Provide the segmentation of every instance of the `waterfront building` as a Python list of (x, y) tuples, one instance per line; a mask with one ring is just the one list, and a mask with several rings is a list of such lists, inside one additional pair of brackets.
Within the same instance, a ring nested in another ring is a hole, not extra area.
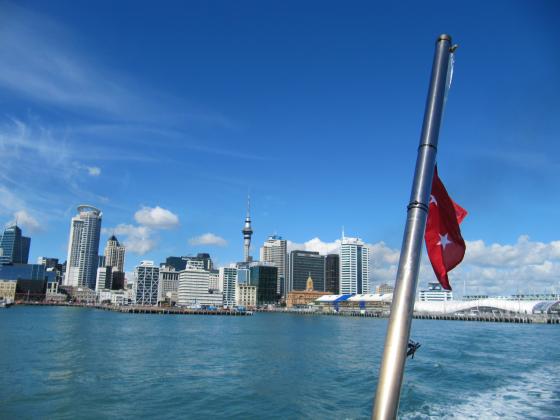
[(27, 264), (29, 254), (31, 238), (22, 236), (22, 231), (16, 224), (6, 227), (0, 239), (0, 264)]
[(45, 300), (47, 302), (59, 303), (67, 301), (67, 295), (59, 291), (60, 283), (58, 282), (48, 282), (46, 291)]
[(223, 298), (222, 294), (219, 290), (211, 289), (210, 284), (210, 272), (206, 270), (188, 267), (179, 273), (178, 294), (177, 305), (188, 307), (211, 306), (222, 306), (223, 302)]
[(86, 205), (80, 205), (78, 208), (78, 215), (74, 216), (71, 221), (70, 233), (68, 247), (67, 266), (65, 276), (64, 284), (68, 286), (95, 288), (96, 276), (99, 260), (98, 255), (100, 234), (102, 218), (102, 212), (98, 209), (92, 206)]
[(9, 265), (0, 265), (0, 281), (12, 281), (16, 283), (15, 300), (36, 301), (41, 301), (44, 299), (48, 283), (56, 283), (56, 273), (45, 266), (41, 264), (11, 264)]
[(253, 232), (251, 225), (250, 210), (250, 198), (248, 197), (247, 207), (247, 211), (244, 226), (242, 230), (244, 241), (244, 262), (248, 262), (252, 261), (252, 257), (250, 255), (250, 251), (251, 239)]
[(295, 250), (290, 252), (290, 268), (288, 294), (291, 291), (301, 291), (306, 290), (307, 280), (310, 275), (314, 280), (315, 290), (321, 291), (325, 291), (325, 256), (321, 255), (317, 252)]
[(98, 292), (104, 289), (112, 289), (112, 266), (106, 267), (100, 267), (97, 269), (97, 273), (95, 291)]
[(124, 272), (125, 246), (121, 245), (115, 235), (112, 235), (108, 240), (104, 250), (105, 260), (105, 266), (109, 266), (113, 268), (113, 271)]
[(136, 286), (136, 305), (157, 305), (159, 276), (159, 267), (154, 265), (153, 261), (142, 261), (139, 266), (137, 266), (135, 270)]
[(286, 292), (286, 277), (288, 269), (287, 241), (276, 235), (271, 235), (264, 243), (260, 250), (260, 259), (261, 261), (270, 263), (278, 268), (277, 293), (281, 296), (285, 296)]
[(0, 280), (0, 299), (4, 299), (4, 300), (9, 302), (13, 302), (15, 301), (16, 291), (16, 285), (17, 281), (15, 280)]
[(86, 287), (65, 286), (61, 286), (59, 289), (68, 295), (71, 301), (84, 304), (91, 305), (95, 304), (97, 300), (97, 293), (93, 290)]
[(383, 284), (377, 285), (375, 289), (375, 293), (380, 295), (385, 294), (393, 293), (394, 291), (394, 287), (388, 284), (384, 283)]
[(229, 307), (233, 307), (236, 303), (236, 296), (237, 274), (237, 269), (234, 267), (223, 267), (219, 269), (219, 273), (221, 289), (223, 293), (223, 305)]
[(257, 287), (247, 284), (239, 284), (239, 282), (236, 286), (236, 300), (235, 302), (237, 306), (241, 306), (247, 308), (255, 308), (257, 304)]
[(331, 293), (335, 294), (339, 293), (340, 289), (340, 259), (338, 254), (328, 254), (325, 258), (325, 290)]
[(256, 286), (257, 290), (256, 304), (260, 306), (278, 303), (279, 299), (276, 286), (278, 271), (277, 267), (270, 265), (264, 265), (267, 263), (256, 263), (250, 266), (250, 270), (249, 285)]
[(292, 291), (288, 293), (286, 300), (286, 305), (288, 308), (299, 307), (306, 307), (313, 304), (315, 300), (322, 296), (331, 294), (329, 292), (321, 291), (314, 291), (314, 284), (311, 276), (309, 276), (306, 282), (306, 289), (303, 291)]
[(453, 300), (453, 294), (451, 290), (447, 290), (443, 289), (441, 285), (437, 282), (429, 282), (428, 285), (428, 289), (420, 290), (419, 295), (419, 300), (424, 302), (433, 301), (449, 301)]
[(173, 266), (167, 266), (163, 265), (165, 266), (160, 267), (159, 275), (158, 292), (158, 302), (165, 302), (171, 305), (175, 304), (177, 301), (178, 288), (179, 280), (179, 271), (176, 271)]
[(369, 248), (358, 238), (343, 237), (340, 248), (340, 294), (369, 294)]
[(219, 270), (213, 270), (209, 271), (209, 288), (213, 290), (217, 290), (222, 291), (221, 285), (220, 282), (220, 275)]

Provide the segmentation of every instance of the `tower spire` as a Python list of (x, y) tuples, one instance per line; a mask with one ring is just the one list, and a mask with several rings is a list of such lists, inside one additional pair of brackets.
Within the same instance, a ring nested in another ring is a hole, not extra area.
[(251, 239), (253, 231), (251, 226), (250, 209), (250, 196), (248, 193), (247, 202), (247, 211), (244, 226), (242, 230), (244, 241), (244, 262), (251, 262), (250, 249)]

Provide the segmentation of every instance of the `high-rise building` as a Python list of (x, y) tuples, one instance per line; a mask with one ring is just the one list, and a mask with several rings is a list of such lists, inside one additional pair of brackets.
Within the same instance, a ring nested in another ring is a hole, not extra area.
[(325, 290), (337, 295), (340, 291), (340, 283), (339, 279), (340, 271), (340, 259), (338, 254), (328, 254), (325, 259)]
[(102, 216), (102, 212), (98, 209), (92, 206), (86, 205), (80, 205), (78, 208), (78, 214), (72, 218), (68, 248), (67, 266), (65, 276), (64, 284), (68, 286), (78, 286), (87, 287), (91, 289), (95, 288), (98, 259), (99, 244)]
[(358, 238), (343, 237), (340, 249), (340, 294), (365, 294), (369, 293), (369, 248)]
[(157, 305), (159, 277), (159, 267), (155, 266), (154, 265), (153, 261), (142, 261), (139, 266), (137, 266), (135, 270), (136, 284), (135, 283), (136, 291), (136, 305)]
[(271, 235), (264, 243), (260, 250), (260, 260), (264, 262), (268, 262), (277, 267), (278, 269), (277, 293), (281, 296), (285, 296), (286, 284), (286, 275), (288, 271), (287, 259), (287, 241), (276, 235)]
[(257, 287), (257, 305), (260, 306), (278, 303), (279, 298), (276, 285), (277, 285), (278, 268), (272, 265), (264, 265), (268, 263), (256, 263), (250, 267), (249, 285)]
[(251, 225), (250, 210), (250, 199), (248, 196), (247, 210), (244, 227), (243, 226), (242, 232), (244, 240), (244, 262), (250, 262), (252, 259), (250, 255), (250, 249), (251, 239), (253, 232)]
[(223, 293), (223, 305), (229, 307), (233, 307), (236, 302), (237, 269), (234, 267), (223, 267), (219, 269), (221, 289)]
[(112, 266), (106, 267), (100, 267), (97, 269), (97, 273), (95, 291), (99, 292), (104, 289), (112, 289)]
[(306, 290), (307, 280), (310, 276), (313, 278), (314, 288), (317, 291), (325, 291), (325, 256), (321, 255), (317, 252), (295, 250), (290, 252), (290, 266), (289, 285), (288, 292), (293, 291), (302, 291)]
[(194, 307), (203, 306), (215, 306), (220, 307), (223, 303), (223, 295), (219, 290), (211, 289), (210, 284), (210, 272), (206, 270), (188, 267), (179, 273), (178, 296), (177, 304), (180, 306)]
[(105, 249), (104, 253), (105, 257), (105, 266), (109, 266), (113, 268), (113, 271), (124, 272), (125, 247), (119, 243), (114, 234), (108, 240)]
[(158, 297), (159, 302), (165, 301), (169, 301), (169, 303), (176, 302), (177, 298), (179, 278), (179, 271), (176, 271), (174, 267), (165, 265), (160, 268), (159, 274)]
[(44, 265), (48, 271), (53, 271), (55, 274), (55, 280), (60, 286), (62, 283), (63, 269), (63, 265), (59, 263), (59, 259), (57, 258), (42, 257), (38, 257), (37, 264)]
[(0, 238), (0, 264), (27, 264), (28, 260), (31, 238), (22, 236), (22, 231), (15, 223), (14, 225), (8, 226)]

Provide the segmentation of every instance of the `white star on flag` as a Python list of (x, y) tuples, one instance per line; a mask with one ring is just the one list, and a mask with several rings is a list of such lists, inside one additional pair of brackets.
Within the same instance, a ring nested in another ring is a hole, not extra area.
[(440, 241), (436, 244), (442, 246), (443, 250), (445, 250), (446, 246), (449, 244), (454, 243), (447, 238), (448, 234), (443, 235), (439, 234), (440, 238)]
[(435, 195), (430, 195), (430, 200), (429, 204), (433, 203), (437, 206), (438, 205), (437, 201), (434, 196)]

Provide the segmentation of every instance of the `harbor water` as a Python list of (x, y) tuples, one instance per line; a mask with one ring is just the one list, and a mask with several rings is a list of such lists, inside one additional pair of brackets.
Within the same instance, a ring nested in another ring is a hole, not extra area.
[[(238, 418), (243, 419), (290, 418), (362, 419), (370, 416), (387, 321), (376, 318), (309, 316), (275, 313), (258, 313), (251, 317), (189, 316), (126, 314), (85, 308), (17, 306), (0, 310), (0, 418), (160, 418)], [(412, 338), (422, 344), (415, 358), (407, 362), (399, 414), (406, 419), (442, 418), (560, 418), (560, 327), (556, 325), (481, 323), (453, 321), (413, 320)]]

